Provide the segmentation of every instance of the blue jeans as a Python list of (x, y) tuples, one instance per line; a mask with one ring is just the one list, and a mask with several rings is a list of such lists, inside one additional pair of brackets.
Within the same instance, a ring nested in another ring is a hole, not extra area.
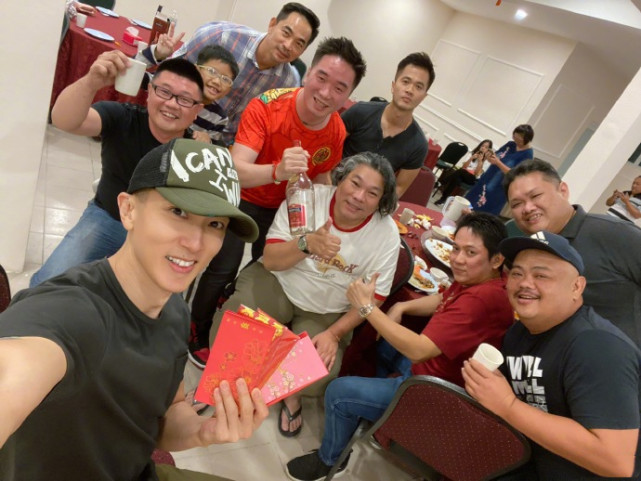
[(113, 255), (124, 243), (127, 232), (120, 221), (114, 219), (103, 209), (95, 205), (93, 199), (87, 206), (78, 222), (65, 236), (43, 265), (32, 277), (30, 281), (30, 287), (34, 287), (44, 281), (63, 273), (69, 268), (80, 264), (97, 260)]
[(383, 375), (394, 372), (400, 372), (401, 376), (393, 378), (368, 378), (352, 376), (343, 377), (333, 380), (329, 385), (325, 394), (325, 429), (321, 446), (319, 452), (320, 459), (327, 465), (332, 466), (338, 459), (342, 451), (346, 447), (357, 428), (361, 417), (373, 422), (378, 420), (390, 404), (401, 383), (411, 375), (411, 362), (383, 340), (378, 347), (378, 353), (383, 355), (387, 361), (395, 360), (395, 363), (388, 364), (388, 372), (381, 366), (382, 370), (377, 369), (377, 375)]

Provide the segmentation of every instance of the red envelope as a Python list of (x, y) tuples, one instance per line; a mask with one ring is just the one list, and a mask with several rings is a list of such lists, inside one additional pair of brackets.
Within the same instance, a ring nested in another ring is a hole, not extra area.
[(305, 331), (300, 338), (261, 389), (264, 401), (269, 406), (298, 391), (328, 375), (328, 371), (324, 363), (317, 353), (316, 349)]
[(261, 388), (295, 344), (299, 337), (262, 311), (256, 312), (242, 305), (238, 314), (227, 310), (224, 314), (200, 382), (195, 394), (195, 400), (213, 405), (213, 391), (224, 379), (229, 382), (235, 399), (239, 400), (235, 382), (240, 376), (244, 378), (250, 390), (256, 387)]

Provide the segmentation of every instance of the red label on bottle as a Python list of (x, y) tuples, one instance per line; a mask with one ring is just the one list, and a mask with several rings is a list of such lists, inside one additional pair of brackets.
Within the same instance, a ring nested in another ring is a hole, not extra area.
[(305, 205), (300, 204), (292, 204), (288, 206), (288, 214), (290, 229), (294, 229), (302, 227), (306, 227)]

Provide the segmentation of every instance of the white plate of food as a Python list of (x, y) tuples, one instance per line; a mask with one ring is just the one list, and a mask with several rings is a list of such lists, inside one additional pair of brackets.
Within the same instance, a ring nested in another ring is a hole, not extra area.
[(454, 247), (451, 244), (431, 238), (424, 240), (423, 246), (426, 251), (433, 257), (444, 265), (450, 268), (450, 255)]
[(432, 294), (438, 292), (439, 286), (427, 270), (427, 266), (424, 260), (418, 257), (415, 257), (414, 270), (408, 282), (414, 288), (428, 294)]

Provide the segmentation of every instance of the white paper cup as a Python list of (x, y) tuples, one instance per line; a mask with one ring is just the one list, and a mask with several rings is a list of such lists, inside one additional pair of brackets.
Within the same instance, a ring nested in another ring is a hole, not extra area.
[(443, 285), (449, 282), (449, 276), (443, 270), (433, 267), (431, 267), (429, 272), (434, 279), (438, 284), (443, 284)]
[(504, 361), (503, 356), (500, 351), (493, 346), (489, 344), (485, 343), (481, 343), (478, 347), (474, 354), (472, 358), (478, 361), (485, 366), (488, 370), (493, 371), (497, 369)]
[(401, 214), (399, 220), (401, 223), (407, 225), (411, 220), (414, 217), (415, 213), (414, 211), (408, 208), (405, 208)]
[(137, 96), (146, 68), (146, 64), (134, 59), (129, 59), (130, 66), (123, 74), (116, 76), (115, 89), (119, 92), (126, 95), (133, 96)]
[(75, 18), (76, 22), (76, 25), (80, 28), (84, 28), (86, 24), (87, 16), (87, 15), (81, 13), (77, 13)]

